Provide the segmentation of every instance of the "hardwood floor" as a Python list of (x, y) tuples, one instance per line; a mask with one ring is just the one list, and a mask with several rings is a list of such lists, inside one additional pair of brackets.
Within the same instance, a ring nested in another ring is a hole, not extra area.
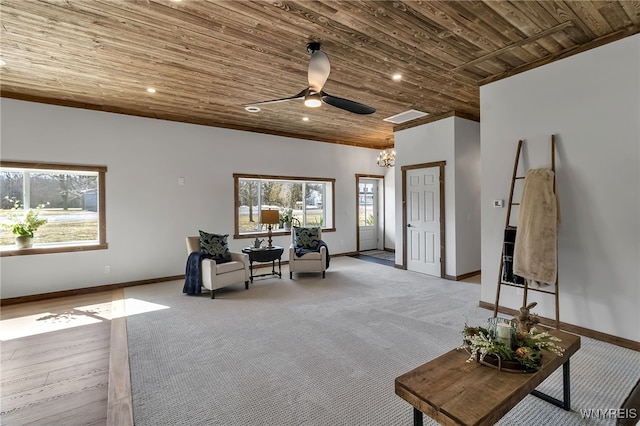
[(109, 369), (111, 338), (112, 291), (98, 293), (4, 306), (0, 314), (1, 362), (0, 394), (1, 400), (1, 425), (107, 425)]
[(481, 273), (479, 273), (477, 274), (472, 276), (461, 280), (463, 282), (465, 282), (477, 284), (481, 284)]

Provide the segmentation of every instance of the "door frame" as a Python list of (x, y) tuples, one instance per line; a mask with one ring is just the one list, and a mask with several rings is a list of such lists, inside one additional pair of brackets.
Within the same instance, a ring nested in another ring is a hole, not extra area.
[[(385, 248), (385, 229), (386, 225), (385, 212), (385, 198), (384, 179), (384, 175), (360, 174), (355, 174), (355, 183), (356, 217), (355, 215), (356, 223), (356, 254), (360, 254), (360, 241), (359, 218), (359, 186), (361, 178), (368, 179), (377, 179), (380, 181), (378, 187), (378, 192), (381, 198), (379, 202), (382, 207), (382, 247)], [(379, 218), (380, 216), (380, 209), (378, 209)]]
[(424, 163), (411, 165), (401, 166), (402, 184), (402, 232), (403, 246), (402, 269), (407, 269), (407, 240), (406, 195), (406, 172), (410, 170), (428, 168), (439, 167), (440, 205), (440, 261), (441, 265), (440, 270), (440, 278), (446, 278), (446, 249), (445, 226), (446, 219), (445, 212), (445, 169), (446, 161), (439, 161), (437, 162)]

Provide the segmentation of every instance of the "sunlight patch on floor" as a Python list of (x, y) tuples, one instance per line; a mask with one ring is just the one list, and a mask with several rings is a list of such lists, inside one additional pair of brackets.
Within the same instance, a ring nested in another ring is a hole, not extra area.
[(151, 312), (170, 308), (169, 306), (153, 303), (133, 298), (125, 298), (125, 304), (126, 316), (128, 316)]
[(9, 319), (0, 321), (0, 341), (4, 341), (76, 327), (93, 324), (121, 317), (146, 313), (170, 308), (166, 306), (132, 298), (128, 299), (77, 307), (58, 312), (45, 312), (32, 315)]
[(80, 311), (69, 310), (64, 312), (54, 313), (48, 312), (11, 319), (0, 321), (0, 341), (6, 341), (33, 335), (46, 333), (101, 322), (100, 318), (85, 315)]

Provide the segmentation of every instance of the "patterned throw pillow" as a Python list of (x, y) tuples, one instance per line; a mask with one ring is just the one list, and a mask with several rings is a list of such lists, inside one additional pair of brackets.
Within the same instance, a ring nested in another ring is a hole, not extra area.
[(319, 227), (309, 228), (297, 227), (293, 227), (294, 235), (294, 242), (297, 247), (301, 247), (309, 249), (316, 249), (320, 240), (319, 235)]
[(231, 261), (231, 256), (227, 240), (228, 234), (220, 235), (222, 234), (212, 234), (199, 230), (201, 251), (211, 255), (217, 263), (223, 263)]

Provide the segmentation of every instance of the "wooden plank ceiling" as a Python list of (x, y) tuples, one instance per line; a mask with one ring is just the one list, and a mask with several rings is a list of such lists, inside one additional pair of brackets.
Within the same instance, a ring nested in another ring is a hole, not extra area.
[[(479, 86), (636, 33), (640, 30), (640, 1), (294, 1), (116, 0), (1, 0), (1, 59), (7, 64), (0, 68), (1, 96), (169, 120), (376, 148), (392, 146), (394, 125), (382, 119), (412, 109), (429, 113), (429, 117), (398, 125), (395, 130), (452, 114), (479, 120)], [(331, 62), (331, 72), (324, 89), (328, 93), (376, 107), (375, 114), (360, 116), (325, 104), (318, 108), (306, 108), (300, 100), (264, 105), (258, 113), (246, 112), (244, 106), (252, 102), (291, 96), (306, 88), (309, 56), (305, 48), (309, 41), (319, 41)], [(401, 81), (391, 80), (394, 73), (402, 73)], [(156, 89), (156, 93), (147, 93), (148, 86)]]

